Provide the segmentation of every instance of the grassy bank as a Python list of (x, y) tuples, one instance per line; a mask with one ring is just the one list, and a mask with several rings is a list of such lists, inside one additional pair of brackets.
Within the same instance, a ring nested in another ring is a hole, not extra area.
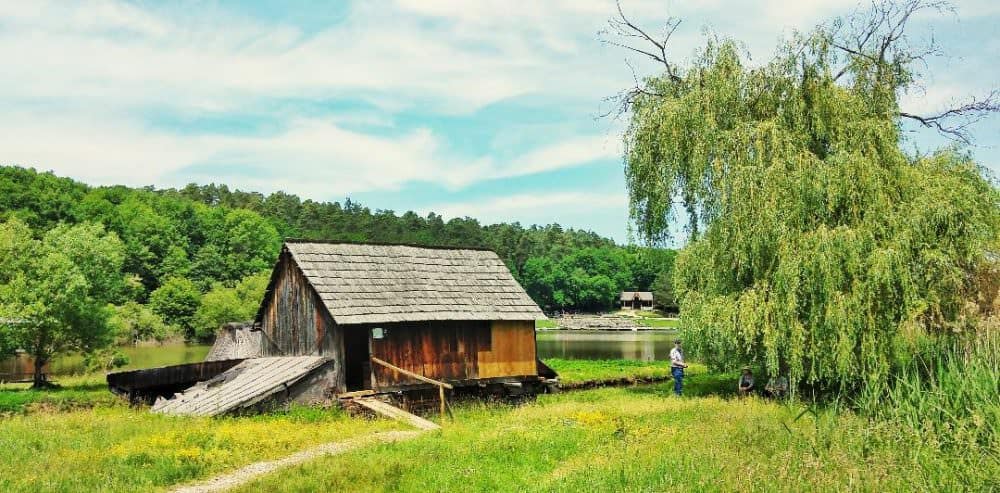
[[(629, 360), (575, 360), (550, 358), (544, 362), (558, 373), (562, 383), (566, 385), (573, 385), (591, 382), (611, 382), (630, 379), (637, 380), (663, 378), (670, 376), (670, 361), (652, 361), (648, 362)], [(704, 373), (705, 369), (703, 365), (692, 365), (687, 374)]]
[(47, 390), (34, 390), (30, 388), (31, 384), (0, 384), (0, 417), (35, 411), (65, 411), (77, 409), (84, 409), (117, 404), (118, 399), (110, 393), (103, 375), (85, 375), (87, 376), (64, 377), (58, 378), (60, 387)]
[(259, 480), (240, 491), (766, 491), (810, 491), (989, 490), (1000, 473), (997, 458), (977, 449), (955, 454), (928, 444), (919, 433), (895, 428), (888, 429), (854, 415), (825, 412), (801, 415), (802, 408), (757, 399), (729, 400), (713, 396), (676, 398), (669, 395), (670, 384), (651, 386), (591, 390), (540, 397), (537, 402), (519, 407), (472, 405), (457, 409), (455, 422), (447, 424), (443, 431), (400, 444), (374, 447), (341, 456), (324, 458)]

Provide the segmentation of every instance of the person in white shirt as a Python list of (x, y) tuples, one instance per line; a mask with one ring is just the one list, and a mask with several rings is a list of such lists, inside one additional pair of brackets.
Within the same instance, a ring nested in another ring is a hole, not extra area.
[(687, 366), (684, 362), (683, 353), (681, 347), (681, 339), (674, 340), (675, 346), (670, 352), (671, 366), (671, 372), (674, 382), (674, 391), (677, 396), (683, 395), (682, 394), (684, 370)]

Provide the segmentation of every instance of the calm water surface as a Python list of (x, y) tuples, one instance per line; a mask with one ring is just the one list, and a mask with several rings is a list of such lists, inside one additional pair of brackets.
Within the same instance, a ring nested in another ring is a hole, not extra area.
[[(203, 361), (212, 345), (167, 344), (162, 346), (144, 346), (119, 348), (129, 357), (129, 364), (119, 370), (148, 368)], [(50, 375), (70, 375), (86, 373), (82, 355), (68, 355), (54, 359), (50, 364)], [(0, 360), (0, 377), (13, 374), (30, 374), (33, 370), (29, 358), (22, 356)]]
[(539, 358), (588, 359), (622, 359), (646, 361), (669, 360), (669, 353), (673, 346), (672, 342), (676, 335), (675, 331), (644, 331), (640, 332), (622, 331), (564, 331), (541, 331), (537, 333), (537, 348)]
[[(583, 359), (624, 359), (648, 361), (669, 359), (669, 353), (675, 333), (670, 331), (649, 331), (639, 332), (586, 330), (588, 331), (542, 331), (537, 333), (538, 356), (542, 358)], [(121, 349), (129, 356), (129, 363), (124, 369), (148, 368), (203, 361), (211, 345), (195, 345), (173, 344), (161, 346), (128, 347)], [(84, 373), (83, 357), (72, 355), (58, 358), (51, 363), (51, 375), (67, 375)], [(0, 362), (0, 374), (11, 373), (31, 373), (31, 368), (26, 359), (11, 358)]]

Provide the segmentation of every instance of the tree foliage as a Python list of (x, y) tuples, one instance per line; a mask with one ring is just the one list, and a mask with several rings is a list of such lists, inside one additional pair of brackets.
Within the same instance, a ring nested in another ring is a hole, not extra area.
[[(520, 281), (536, 286), (527, 292), (540, 303), (553, 309), (608, 309), (616, 289), (646, 289), (666, 266), (657, 255), (664, 250), (634, 251), (587, 231), (565, 229), (557, 224), (525, 227), (517, 223), (483, 225), (471, 217), (445, 219), (433, 212), (421, 217), (412, 211), (399, 215), (389, 210), (372, 210), (355, 201), (317, 202), (283, 192), (267, 195), (230, 189), (224, 185), (189, 185), (181, 189), (135, 189), (122, 186), (90, 187), (72, 180), (17, 167), (0, 167), (0, 218), (19, 217), (28, 222), (36, 236), (61, 224), (98, 223), (117, 234), (125, 245), (124, 269), (128, 281), (115, 289), (114, 303), (120, 306), (130, 301), (143, 304), (170, 279), (183, 278), (192, 282), (200, 293), (207, 293), (218, 283), (229, 286), (270, 267), (277, 256), (281, 237), (489, 248), (497, 252)], [(599, 256), (624, 257), (633, 276), (628, 280), (596, 263), (583, 263), (571, 282), (568, 256), (585, 249), (603, 250)], [(538, 284), (557, 277), (536, 275), (527, 269), (528, 262), (561, 264), (558, 302), (553, 296), (554, 286)], [(191, 319), (177, 319), (164, 315), (167, 326), (190, 325)], [(193, 325), (186, 332), (194, 335)]]
[(207, 339), (213, 336), (222, 324), (229, 322), (253, 321), (270, 278), (270, 271), (264, 271), (258, 274), (247, 277), (237, 283), (232, 288), (220, 283), (216, 283), (211, 290), (202, 297), (200, 305), (194, 316), (193, 322), (196, 336), (201, 339)]
[(111, 341), (112, 335), (107, 323), (109, 312), (107, 305), (117, 294), (122, 283), (121, 272), (124, 256), (124, 247), (115, 234), (105, 232), (103, 226), (85, 223), (73, 226), (61, 225), (47, 232), (41, 240), (35, 239), (30, 228), (19, 220), (13, 219), (0, 225), (0, 342), (0, 346), (22, 348), (35, 358), (35, 386), (43, 386), (42, 368), (54, 355), (72, 351), (89, 353), (104, 347)]
[(149, 306), (153, 312), (174, 324), (178, 326), (188, 339), (194, 338), (195, 334), (194, 316), (200, 306), (202, 294), (193, 282), (183, 277), (175, 277), (168, 280), (150, 295)]
[(112, 314), (109, 320), (109, 324), (119, 343), (135, 345), (142, 341), (151, 340), (162, 342), (172, 337), (180, 334), (180, 328), (166, 324), (161, 316), (151, 310), (148, 305), (140, 304), (134, 301), (129, 301), (120, 306), (112, 306)]
[(747, 361), (763, 362), (772, 373), (786, 367), (793, 381), (848, 386), (862, 380), (882, 383), (920, 338), (975, 330), (977, 313), (965, 300), (976, 298), (972, 275), (984, 260), (986, 245), (996, 240), (1000, 226), (1000, 198), (973, 161), (952, 147), (924, 157), (904, 153), (899, 96), (918, 82), (914, 66), (924, 54), (905, 41), (906, 19), (927, 3), (877, 4), (873, 11), (821, 26), (809, 35), (796, 34), (769, 63), (754, 67), (735, 41), (711, 37), (686, 68), (668, 63), (665, 74), (649, 78), (626, 98), (632, 120), (626, 135), (626, 175), (633, 219), (641, 234), (653, 243), (664, 240), (679, 201), (686, 215), (691, 241), (677, 259), (675, 286), (689, 338), (712, 364), (732, 366)]

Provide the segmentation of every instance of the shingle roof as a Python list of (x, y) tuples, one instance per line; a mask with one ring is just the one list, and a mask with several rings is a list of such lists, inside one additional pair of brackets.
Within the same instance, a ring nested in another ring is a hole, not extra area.
[(653, 296), (651, 292), (642, 292), (622, 291), (620, 297), (620, 301), (633, 301), (637, 294), (641, 301), (653, 301)]
[(434, 248), (397, 245), (334, 243), (288, 242), (286, 248), (322, 300), (337, 324), (379, 323), (446, 320), (534, 320), (546, 317), (514, 278), (496, 253), (487, 250)]

